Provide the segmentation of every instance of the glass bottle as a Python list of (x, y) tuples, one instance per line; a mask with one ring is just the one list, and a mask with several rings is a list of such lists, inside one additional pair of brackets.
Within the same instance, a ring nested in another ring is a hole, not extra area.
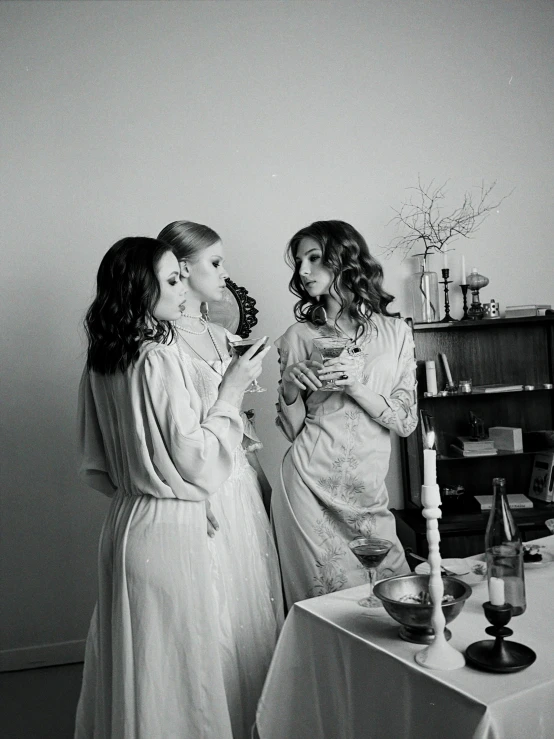
[(439, 321), (439, 298), (438, 279), (437, 272), (427, 271), (427, 261), (425, 258), (421, 260), (420, 270), (410, 276), (409, 281), (413, 310), (413, 317), (414, 323), (427, 323)]
[[(493, 502), (487, 525), (485, 537), (485, 544), (487, 568), (487, 577), (489, 584), (489, 593), (492, 593), (491, 578), (497, 578), (503, 581), (504, 598), (506, 603), (512, 604), (512, 616), (522, 615), (526, 608), (523, 556), (523, 548), (521, 535), (514, 521), (509, 505), (506, 493), (506, 480), (502, 478), (493, 478)], [(494, 588), (499, 584), (495, 581)]]

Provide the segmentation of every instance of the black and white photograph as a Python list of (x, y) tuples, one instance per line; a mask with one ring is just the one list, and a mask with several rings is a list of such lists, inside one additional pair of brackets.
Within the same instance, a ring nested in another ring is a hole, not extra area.
[(0, 0), (1, 335), (0, 554), (0, 736), (4, 739), (550, 739), (554, 734), (554, 320), (554, 0)]

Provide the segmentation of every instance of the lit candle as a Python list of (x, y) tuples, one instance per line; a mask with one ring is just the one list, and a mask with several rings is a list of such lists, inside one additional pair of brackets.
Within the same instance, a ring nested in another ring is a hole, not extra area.
[(423, 449), (424, 463), (424, 477), (423, 484), (426, 486), (431, 486), (436, 485), (437, 480), (436, 471), (436, 451), (429, 449)]
[(496, 606), (500, 606), (504, 605), (505, 601), (505, 585), (503, 579), (492, 576), (489, 580), (488, 586), (489, 592), (489, 599), (491, 604)]
[(462, 256), (461, 261), (461, 280), (460, 284), (467, 284), (466, 266), (465, 261), (465, 256)]
[(448, 269), (448, 258), (446, 250), (443, 255), (443, 267), (444, 269)]

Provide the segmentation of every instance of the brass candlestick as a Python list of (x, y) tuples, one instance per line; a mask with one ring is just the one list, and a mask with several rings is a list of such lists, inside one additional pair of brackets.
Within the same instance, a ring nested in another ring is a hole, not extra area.
[(465, 654), (468, 663), (474, 667), (486, 671), (503, 673), (519, 671), (531, 665), (536, 659), (536, 654), (533, 650), (526, 646), (515, 642), (505, 641), (505, 637), (513, 635), (512, 629), (506, 627), (512, 616), (512, 607), (509, 603), (499, 606), (492, 605), (489, 600), (483, 604), (486, 619), (493, 625), (485, 629), (486, 633), (495, 636), (495, 640), (485, 640), (473, 643), (466, 649)]
[(449, 290), (448, 285), (452, 283), (452, 281), (448, 280), (449, 274), (449, 269), (444, 267), (441, 271), (444, 280), (439, 283), (444, 285), (445, 303), (445, 314), (443, 318), (440, 322), (453, 322), (457, 319), (452, 318), (450, 314), (449, 295)]

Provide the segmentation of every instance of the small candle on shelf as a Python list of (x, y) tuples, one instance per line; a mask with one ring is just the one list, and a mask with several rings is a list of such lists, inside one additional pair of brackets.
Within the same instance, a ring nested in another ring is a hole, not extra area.
[(467, 284), (466, 266), (465, 261), (465, 256), (462, 255), (461, 262), (461, 280), (460, 284)]
[(423, 484), (426, 486), (431, 486), (436, 485), (437, 480), (436, 471), (436, 451), (431, 449), (423, 449), (424, 463), (424, 477)]
[(505, 585), (503, 579), (492, 576), (489, 580), (488, 586), (489, 592), (489, 598), (491, 605), (498, 606), (504, 605), (505, 601)]

